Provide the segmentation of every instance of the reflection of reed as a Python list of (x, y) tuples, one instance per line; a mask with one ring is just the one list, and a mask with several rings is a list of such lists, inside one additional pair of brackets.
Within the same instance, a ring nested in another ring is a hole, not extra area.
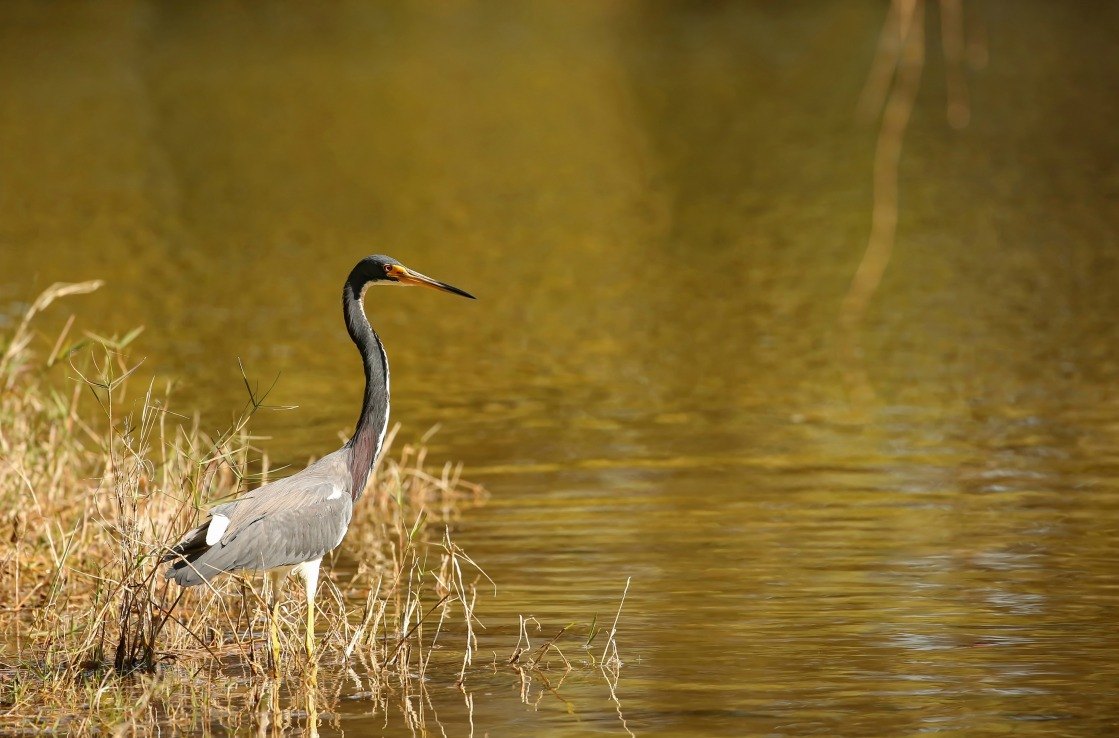
[(893, 250), (898, 218), (898, 171), (903, 140), (919, 87), (924, 60), (924, 0), (893, 0), (881, 37), (874, 65), (860, 103), (861, 113), (876, 110), (883, 94), (887, 94), (874, 160), (872, 221), (869, 242), (840, 309), (841, 346), (844, 362), (844, 376), (853, 399), (860, 404), (874, 399), (874, 393), (862, 362), (858, 331), (871, 298), (879, 286)]
[(859, 99), (857, 110), (860, 119), (870, 121), (877, 117), (889, 92), (903, 44), (908, 35), (916, 7), (916, 0), (892, 0), (878, 40), (878, 47), (865, 85)]
[[(862, 358), (859, 330), (870, 301), (877, 290), (890, 260), (895, 243), (898, 219), (899, 164), (904, 136), (915, 103), (925, 59), (925, 0), (892, 0), (879, 37), (878, 48), (857, 106), (858, 117), (869, 122), (882, 111), (882, 120), (877, 141), (874, 160), (872, 222), (868, 244), (840, 308), (840, 348), (845, 382), (855, 405), (864, 405), (875, 398)], [(952, 128), (966, 128), (970, 119), (970, 105), (964, 64), (977, 68), (986, 65), (987, 51), (981, 25), (969, 43), (964, 39), (963, 0), (939, 0), (942, 43), (946, 69), (947, 119)]]

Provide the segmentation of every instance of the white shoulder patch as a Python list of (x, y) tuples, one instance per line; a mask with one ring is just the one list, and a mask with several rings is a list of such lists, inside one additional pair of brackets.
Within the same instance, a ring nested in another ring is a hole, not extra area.
[(326, 499), (330, 500), (341, 498), (343, 491), (342, 487), (338, 485), (334, 485), (331, 492)]
[(223, 515), (213, 515), (208, 527), (205, 541), (208, 546), (212, 546), (219, 542), (225, 533), (230, 523), (230, 519)]

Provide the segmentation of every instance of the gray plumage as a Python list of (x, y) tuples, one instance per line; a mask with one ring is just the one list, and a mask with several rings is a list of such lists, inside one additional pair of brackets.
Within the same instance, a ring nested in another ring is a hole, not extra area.
[[(291, 566), (321, 558), (340, 544), (351, 520), (353, 506), (352, 483), (348, 467), (349, 448), (345, 447), (322, 458), (297, 474), (262, 486), (233, 501), (216, 506), (210, 510), (210, 518), (186, 534), (163, 559), (174, 561), (166, 575), (184, 587), (205, 583), (222, 572), (247, 569), (266, 570)], [(215, 520), (222, 518), (229, 521), (219, 540), (212, 545), (206, 545), (207, 534)]]

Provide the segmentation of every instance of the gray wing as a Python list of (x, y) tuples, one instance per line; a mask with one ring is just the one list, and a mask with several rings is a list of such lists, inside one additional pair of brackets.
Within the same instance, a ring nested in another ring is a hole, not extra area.
[(222, 572), (244, 569), (267, 569), (294, 565), (319, 558), (337, 546), (345, 535), (352, 515), (349, 474), (345, 465), (332, 458), (332, 454), (295, 475), (261, 487), (236, 500), (213, 508), (210, 520), (188, 533), (166, 558), (175, 560), (166, 575), (185, 587), (199, 584)]

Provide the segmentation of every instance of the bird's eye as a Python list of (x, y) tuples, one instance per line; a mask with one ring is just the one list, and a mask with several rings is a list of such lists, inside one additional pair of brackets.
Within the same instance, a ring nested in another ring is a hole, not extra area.
[(391, 276), (393, 271), (392, 265), (388, 264), (387, 264), (383, 266), (384, 271), (386, 274)]

